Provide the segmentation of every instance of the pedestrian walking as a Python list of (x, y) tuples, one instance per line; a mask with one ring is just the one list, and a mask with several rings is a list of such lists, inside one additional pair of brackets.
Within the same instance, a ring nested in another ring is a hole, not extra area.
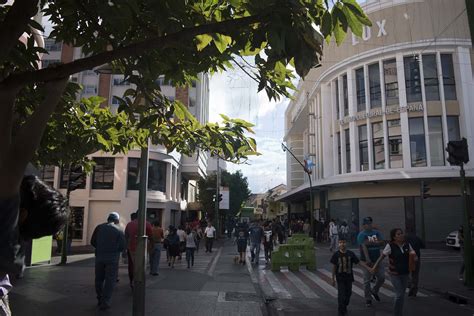
[(186, 248), (186, 233), (183, 226), (181, 225), (178, 226), (177, 234), (179, 238), (180, 251), (179, 253), (178, 260), (181, 260), (182, 258), (182, 253), (185, 252)]
[(331, 219), (329, 223), (329, 232), (330, 246), (329, 250), (332, 252), (337, 251), (338, 241), (338, 236), (339, 234), (337, 225), (333, 218)]
[(347, 315), (347, 307), (349, 304), (352, 291), (352, 284), (354, 281), (353, 266), (360, 263), (368, 272), (372, 269), (363, 262), (359, 260), (353, 252), (347, 249), (346, 239), (340, 238), (338, 241), (338, 251), (333, 254), (330, 261), (333, 265), (332, 274), (332, 283), (334, 287), (337, 282), (338, 296), (338, 315), (340, 316)]
[[(137, 212), (131, 214), (130, 217), (131, 221), (127, 225), (125, 229), (125, 238), (127, 246), (128, 262), (128, 271), (130, 286), (133, 290), (134, 284), (134, 264), (137, 245), (138, 233), (138, 225)], [(151, 224), (147, 221), (145, 227), (147, 236), (152, 236), (152, 228)]]
[(241, 228), (238, 232), (238, 234), (236, 238), (237, 250), (239, 254), (239, 263), (244, 264), (246, 263), (245, 257), (246, 253), (246, 250), (248, 242), (248, 237), (247, 232), (243, 229)]
[(200, 242), (203, 238), (204, 236), (202, 228), (198, 225), (195, 229), (196, 237), (196, 253), (200, 252), (199, 251)]
[(150, 266), (150, 274), (154, 276), (159, 275), (158, 270), (161, 257), (162, 247), (163, 242), (164, 238), (164, 233), (159, 220), (157, 220), (153, 223), (151, 241)]
[(204, 233), (206, 239), (205, 242), (206, 249), (206, 253), (212, 253), (212, 250), (213, 242), (215, 238), (216, 234), (216, 230), (212, 224), (213, 223), (209, 222), (208, 225), (205, 230)]
[(98, 303), (100, 309), (103, 310), (109, 309), (111, 305), (110, 301), (112, 296), (113, 290), (117, 281), (118, 271), (118, 266), (121, 253), (125, 248), (125, 237), (123, 232), (118, 225), (120, 216), (117, 212), (113, 212), (108, 215), (107, 222), (99, 225), (95, 228), (91, 238), (91, 244), (95, 249), (95, 286)]
[(343, 221), (339, 229), (339, 238), (342, 238), (346, 240), (347, 241), (349, 237), (349, 227), (346, 221)]
[(196, 248), (196, 236), (194, 232), (189, 228), (186, 231), (186, 240), (185, 238), (186, 248), (185, 247), (186, 254), (187, 268), (189, 269), (190, 267), (194, 265), (194, 252)]
[(177, 234), (177, 229), (173, 226), (169, 225), (169, 233), (167, 237), (166, 237), (169, 256), (168, 266), (169, 266), (174, 269), (175, 260), (176, 262), (176, 257), (180, 255), (180, 240), (178, 235)]
[(405, 295), (405, 291), (407, 287), (410, 271), (414, 271), (414, 264), (410, 265), (410, 262), (413, 262), (417, 260), (415, 252), (410, 244), (406, 240), (402, 229), (398, 228), (390, 230), (390, 242), (385, 247), (381, 255), (374, 265), (373, 270), (376, 271), (379, 265), (385, 257), (389, 257), (389, 273), (395, 292), (394, 304), (393, 308), (394, 312), (394, 316), (399, 316), (403, 315), (403, 307)]
[[(463, 258), (462, 264), (459, 271), (459, 280), (462, 281), (464, 280), (465, 265), (464, 254), (464, 238), (463, 225), (460, 225), (460, 227), (458, 231), (458, 235), (460, 246), (461, 254), (462, 260)], [(469, 219), (469, 224), (471, 235), (471, 241), (474, 248), (474, 217), (471, 216)]]
[(269, 263), (273, 249), (274, 236), (272, 227), (271, 222), (267, 222), (264, 228), (264, 241), (263, 241), (265, 256), (266, 263)]
[[(373, 267), (374, 264), (380, 256), (380, 250), (384, 245), (382, 234), (377, 230), (373, 229), (372, 224), (373, 221), (371, 217), (365, 217), (362, 222), (363, 224), (363, 230), (358, 234), (357, 239), (360, 249), (360, 260), (366, 263), (369, 267)], [(381, 263), (376, 271), (372, 274), (363, 269), (364, 293), (367, 307), (372, 306), (372, 296), (376, 301), (380, 301), (379, 292), (380, 287), (384, 284), (385, 278), (385, 271), (383, 263)], [(371, 281), (374, 274), (376, 281), (375, 285), (371, 288)]]
[(410, 289), (408, 295), (410, 297), (416, 297), (418, 292), (419, 276), (421, 265), (421, 249), (426, 247), (424, 242), (414, 233), (406, 234), (406, 240), (412, 247), (415, 252), (418, 259), (415, 264), (415, 269), (410, 273), (409, 288)]
[(259, 256), (261, 244), (263, 240), (263, 237), (264, 233), (262, 227), (256, 222), (255, 221), (251, 227), (250, 226), (249, 232), (250, 246), (251, 258), (251, 262), (257, 264), (258, 264), (259, 260)]

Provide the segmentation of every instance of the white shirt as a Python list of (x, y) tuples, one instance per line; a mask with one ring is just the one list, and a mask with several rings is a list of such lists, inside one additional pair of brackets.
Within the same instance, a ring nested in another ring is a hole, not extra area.
[(184, 230), (178, 229), (177, 232), (177, 234), (179, 238), (180, 242), (184, 242), (186, 239), (186, 234)]
[[(383, 253), (385, 256), (389, 256), (391, 253), (391, 248), (390, 243), (387, 243), (383, 251)], [(400, 249), (402, 253), (404, 253), (403, 246), (404, 244), (400, 245), (402, 246), (397, 245)], [(408, 243), (409, 247), (409, 252), (414, 252), (414, 251), (411, 245), (409, 244)]]
[(330, 221), (329, 228), (329, 232), (331, 236), (339, 234), (338, 233), (337, 225), (335, 223), (331, 222)]
[(205, 232), (204, 232), (206, 236), (206, 237), (210, 238), (214, 238), (214, 237), (216, 230), (213, 226), (209, 227), (210, 226), (206, 227)]

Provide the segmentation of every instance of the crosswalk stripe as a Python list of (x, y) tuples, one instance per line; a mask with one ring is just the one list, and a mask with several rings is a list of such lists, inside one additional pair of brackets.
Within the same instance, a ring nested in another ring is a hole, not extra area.
[(334, 287), (330, 286), (327, 282), (314, 273), (311, 272), (306, 270), (301, 270), (300, 272), (302, 273), (321, 288), (325, 291), (330, 295), (335, 298), (337, 297), (337, 291)]
[[(365, 297), (364, 291), (360, 288), (354, 284), (352, 286), (352, 291), (362, 297)], [(332, 274), (328, 271), (325, 269), (318, 269), (318, 271), (330, 278), (332, 278)]]
[(299, 289), (306, 298), (319, 298), (319, 296), (310, 289), (312, 288), (309, 287), (291, 271), (280, 272), (284, 273), (287, 278)]
[(276, 277), (272, 271), (268, 270), (263, 270), (259, 271), (262, 272), (265, 276), (267, 280), (270, 284), (274, 292), (281, 298), (292, 298), (291, 294), (284, 288), (280, 282)]

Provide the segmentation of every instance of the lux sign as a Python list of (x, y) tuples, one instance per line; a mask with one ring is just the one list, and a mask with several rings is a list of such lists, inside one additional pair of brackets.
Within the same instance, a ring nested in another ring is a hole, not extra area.
[[(377, 37), (387, 36), (387, 33), (385, 29), (386, 20), (385, 19), (381, 21), (376, 21), (376, 26), (377, 24), (378, 30)], [(364, 41), (368, 41), (371, 37), (371, 27), (365, 26), (363, 27), (362, 38)], [(359, 42), (359, 39), (352, 33), (352, 45), (356, 46)]]

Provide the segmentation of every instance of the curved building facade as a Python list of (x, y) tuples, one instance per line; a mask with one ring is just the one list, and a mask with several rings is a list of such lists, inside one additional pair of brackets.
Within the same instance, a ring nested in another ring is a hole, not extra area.
[[(353, 223), (358, 228), (363, 217), (371, 215), (386, 237), (390, 228), (401, 227), (409, 231), (421, 233), (421, 209), (420, 188), (422, 181), (429, 187), (430, 198), (423, 200), (426, 235), (427, 240), (441, 240), (450, 232), (458, 228), (463, 216), (460, 197), (459, 168), (448, 164), (445, 148), (448, 141), (465, 137), (468, 141), (470, 156), (474, 158), (473, 57), (465, 0), (376, 0), (361, 4), (374, 25), (364, 28), (362, 39), (350, 34), (338, 48), (333, 42), (325, 47), (321, 67), (314, 69), (300, 82), (298, 91), (286, 112), (286, 130), (285, 141), (299, 159), (311, 159), (316, 165), (312, 173), (315, 217), (329, 217)], [(298, 162), (288, 154), (287, 159), (287, 183), (290, 191), (280, 199), (289, 203), (291, 214), (304, 216), (309, 210), (309, 180)], [(467, 178), (474, 177), (473, 162), (466, 164)], [(469, 205), (474, 205), (469, 194)]]

